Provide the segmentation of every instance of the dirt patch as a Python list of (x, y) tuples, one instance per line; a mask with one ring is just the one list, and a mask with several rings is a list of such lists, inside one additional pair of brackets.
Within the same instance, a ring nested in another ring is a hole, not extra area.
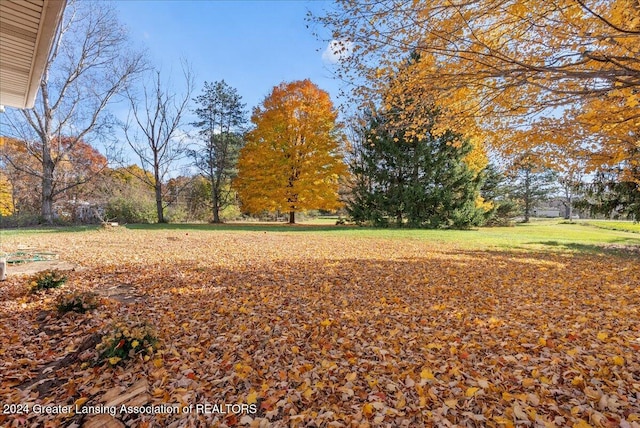
[(125, 284), (119, 284), (119, 285), (107, 288), (104, 288), (96, 290), (98, 294), (103, 296), (114, 300), (124, 304), (129, 304), (137, 301), (144, 298), (134, 293), (134, 289), (131, 285)]
[(62, 270), (60, 271), (78, 270), (80, 266), (61, 260), (50, 260), (45, 261), (38, 261), (13, 264), (7, 264), (7, 276), (20, 275), (31, 275), (42, 271), (51, 270)]

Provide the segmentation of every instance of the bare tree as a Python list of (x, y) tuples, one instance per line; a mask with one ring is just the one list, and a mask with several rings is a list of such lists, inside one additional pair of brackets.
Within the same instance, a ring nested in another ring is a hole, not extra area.
[(146, 184), (154, 189), (156, 201), (157, 219), (159, 223), (165, 223), (164, 212), (165, 204), (163, 190), (163, 185), (177, 162), (185, 156), (186, 150), (185, 141), (186, 133), (180, 128), (186, 124), (184, 116), (188, 111), (189, 103), (194, 86), (193, 72), (185, 62), (182, 69), (185, 85), (183, 95), (176, 96), (162, 80), (160, 71), (156, 71), (153, 81), (144, 85), (142, 92), (141, 99), (132, 92), (128, 92), (131, 110), (123, 128), (127, 142), (138, 157), (144, 173), (138, 177)]
[(10, 132), (24, 144), (24, 148), (35, 161), (37, 168), (30, 168), (21, 164), (9, 154), (2, 153), (5, 162), (41, 181), (41, 214), (45, 222), (52, 223), (55, 215), (54, 203), (61, 194), (74, 187), (87, 182), (93, 176), (79, 175), (69, 182), (68, 175), (58, 174), (58, 168), (77, 144), (106, 136), (114, 122), (106, 109), (110, 102), (125, 90), (131, 82), (145, 67), (144, 54), (129, 49), (130, 45), (125, 28), (118, 22), (114, 8), (107, 2), (70, 2), (56, 35), (40, 84), (40, 91), (34, 108), (9, 111), (3, 118), (5, 132)]

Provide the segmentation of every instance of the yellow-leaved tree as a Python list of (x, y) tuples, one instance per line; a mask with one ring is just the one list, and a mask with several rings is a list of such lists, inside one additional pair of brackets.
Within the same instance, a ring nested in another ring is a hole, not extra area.
[[(584, 145), (591, 169), (603, 165), (621, 165), (630, 169), (638, 164), (640, 113), (640, 2), (636, 0), (491, 0), (369, 1), (339, 0), (318, 21), (331, 29), (336, 51), (342, 55), (336, 72), (342, 77), (357, 82), (366, 82), (358, 87), (356, 94), (366, 103), (373, 101), (386, 105), (392, 99), (396, 107), (404, 95), (406, 102), (396, 120), (398, 127), (417, 132), (424, 126), (425, 117), (411, 113), (420, 106), (416, 99), (428, 104), (436, 103), (444, 112), (440, 129), (460, 129), (468, 136), (475, 135), (493, 143), (502, 152), (545, 151), (551, 136), (559, 146)], [(388, 89), (389, 76), (396, 76), (402, 70), (403, 85)], [(410, 53), (419, 54), (420, 60), (408, 67), (402, 63)], [(586, 143), (578, 134), (589, 133)], [(518, 139), (524, 130), (528, 138)], [(427, 90), (431, 97), (422, 97)]]
[(0, 170), (0, 216), (7, 216), (13, 214), (14, 208), (12, 194), (12, 187), (10, 182)]
[(289, 213), (289, 223), (295, 223), (295, 213), (313, 209), (333, 210), (341, 206), (338, 196), (339, 179), (346, 171), (341, 149), (342, 134), (336, 121), (337, 113), (328, 94), (308, 79), (277, 85), (259, 107), (255, 107), (251, 120), (256, 127), (246, 135), (246, 143), (240, 153), (238, 164), (238, 175), (233, 185), (238, 193), (243, 211), (252, 213), (281, 211)]

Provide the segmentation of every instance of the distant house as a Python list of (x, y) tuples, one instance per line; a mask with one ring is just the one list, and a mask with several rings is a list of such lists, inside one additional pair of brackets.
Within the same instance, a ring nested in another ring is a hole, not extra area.
[(92, 202), (81, 200), (70, 200), (54, 204), (57, 219), (74, 223), (91, 224), (99, 223), (103, 221), (106, 211), (104, 205), (96, 202)]
[(551, 208), (534, 208), (532, 211), (532, 216), (534, 217), (555, 218), (560, 217), (560, 211), (559, 209)]
[(83, 201), (84, 202), (78, 202), (75, 207), (75, 221), (82, 223), (95, 223), (100, 221), (104, 218), (105, 214), (105, 210), (104, 206)]

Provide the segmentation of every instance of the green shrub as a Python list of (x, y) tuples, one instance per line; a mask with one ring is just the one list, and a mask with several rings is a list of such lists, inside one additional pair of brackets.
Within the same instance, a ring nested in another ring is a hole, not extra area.
[(221, 210), (220, 214), (220, 218), (224, 221), (232, 220), (236, 220), (242, 217), (242, 214), (237, 204), (231, 204)]
[(188, 213), (183, 207), (179, 206), (171, 206), (166, 208), (165, 213), (165, 220), (170, 223), (181, 223), (189, 221)]
[(58, 313), (63, 314), (70, 312), (85, 313), (98, 307), (99, 303), (99, 299), (97, 293), (85, 292), (75, 292), (61, 296), (58, 300), (56, 305)]
[(108, 201), (106, 209), (106, 218), (115, 219), (121, 223), (153, 223), (157, 221), (157, 217), (155, 201), (149, 198), (143, 198), (139, 199), (124, 197), (115, 197)]
[(63, 285), (66, 281), (67, 277), (58, 270), (47, 270), (38, 273), (31, 277), (30, 283), (31, 287), (31, 292), (34, 293), (44, 290), (55, 288), (58, 288)]
[(147, 324), (137, 325), (131, 327), (121, 323), (115, 325), (111, 333), (104, 336), (101, 342), (96, 348), (100, 353), (98, 359), (98, 364), (107, 363), (113, 366), (136, 356), (141, 355), (145, 361), (149, 360), (150, 356), (156, 348), (157, 339), (152, 329)]

